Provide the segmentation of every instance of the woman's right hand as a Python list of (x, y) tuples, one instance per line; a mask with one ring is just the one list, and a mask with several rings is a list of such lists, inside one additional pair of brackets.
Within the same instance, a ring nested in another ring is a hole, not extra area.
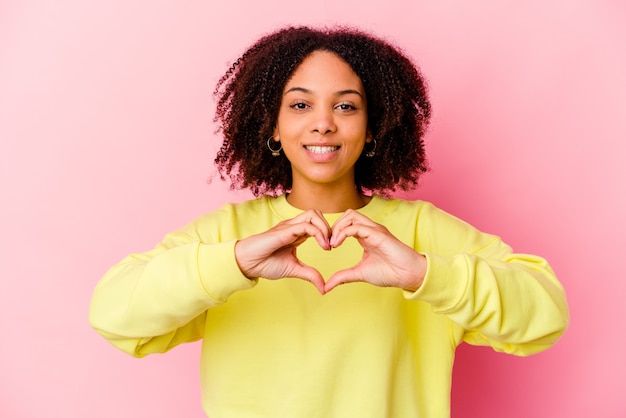
[(315, 269), (302, 263), (297, 257), (296, 253), (297, 247), (310, 237), (314, 237), (322, 249), (331, 250), (330, 244), (331, 228), (325, 219), (319, 211), (309, 210), (291, 219), (281, 222), (266, 232), (250, 236), (237, 242), (235, 246), (235, 257), (241, 271), (248, 278), (262, 277), (268, 279), (278, 279), (288, 277), (300, 278), (310, 282), (324, 295), (324, 281), (322, 275)]

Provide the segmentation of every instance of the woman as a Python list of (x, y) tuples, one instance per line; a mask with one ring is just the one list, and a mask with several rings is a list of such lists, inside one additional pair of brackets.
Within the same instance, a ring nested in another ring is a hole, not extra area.
[(564, 292), (546, 261), (536, 256), (516, 254), (497, 237), (479, 231), (424, 201), (411, 202), (387, 197), (393, 190), (413, 188), (426, 165), (422, 139), (431, 113), (424, 80), (410, 60), (386, 42), (352, 29), (320, 30), (299, 27), (280, 30), (261, 39), (238, 60), (218, 83), (217, 121), (225, 138), (215, 163), (235, 187), (250, 188), (259, 198), (239, 204), (229, 204), (168, 235), (153, 251), (128, 256), (106, 274), (93, 294), (90, 320), (95, 329), (117, 347), (137, 357), (168, 350), (181, 343), (203, 339), (201, 370), (204, 409), (210, 417), (448, 417), (454, 349), (463, 341), (518, 355), (528, 355), (549, 348), (566, 329), (569, 317)]

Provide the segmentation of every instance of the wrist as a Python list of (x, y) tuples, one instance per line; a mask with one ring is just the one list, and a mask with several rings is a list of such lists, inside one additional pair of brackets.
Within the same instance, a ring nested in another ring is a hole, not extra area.
[(421, 254), (416, 252), (414, 275), (411, 281), (404, 289), (405, 290), (412, 292), (419, 290), (423, 283), (426, 275), (428, 262), (425, 256)]
[(234, 246), (234, 251), (235, 261), (240, 271), (247, 279), (252, 280), (256, 278), (252, 276), (242, 262), (246, 257), (242, 255), (241, 240), (237, 240)]

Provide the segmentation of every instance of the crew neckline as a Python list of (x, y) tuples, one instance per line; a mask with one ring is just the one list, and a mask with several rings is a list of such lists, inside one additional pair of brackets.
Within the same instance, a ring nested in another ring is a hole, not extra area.
[[(268, 197), (272, 209), (281, 219), (291, 219), (306, 211), (293, 206), (287, 201), (286, 194), (283, 194), (276, 197)], [(369, 202), (362, 207), (355, 210), (358, 212), (366, 216), (371, 217), (377, 212), (384, 200), (380, 195), (373, 194)], [(323, 215), (329, 222), (337, 220), (340, 217), (346, 212), (337, 212), (323, 213)]]

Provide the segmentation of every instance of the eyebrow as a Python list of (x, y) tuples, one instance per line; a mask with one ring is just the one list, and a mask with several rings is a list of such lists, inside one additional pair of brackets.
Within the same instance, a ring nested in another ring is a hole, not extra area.
[[(342, 90), (335, 93), (335, 95), (340, 96), (351, 94), (355, 94), (361, 97), (363, 97), (362, 93), (357, 90), (351, 89), (345, 89), (347, 90)], [(313, 94), (313, 91), (302, 87), (293, 87), (285, 91), (284, 95), (288, 94), (288, 93), (296, 91), (305, 93), (306, 94)]]

